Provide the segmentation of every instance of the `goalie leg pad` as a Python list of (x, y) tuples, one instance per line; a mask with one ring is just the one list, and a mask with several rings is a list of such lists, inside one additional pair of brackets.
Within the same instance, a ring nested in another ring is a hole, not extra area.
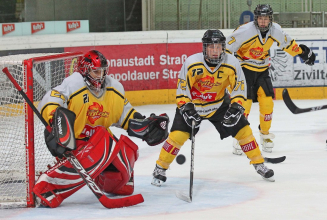
[[(64, 159), (41, 175), (34, 186), (33, 191), (41, 200), (41, 204), (54, 208), (59, 206), (63, 200), (71, 195), (86, 184), (67, 159)], [(91, 138), (86, 142), (82, 141), (78, 141), (78, 150), (74, 151), (73, 152), (81, 164), (90, 175), (92, 178), (96, 178), (113, 160), (116, 156), (119, 150), (113, 137), (109, 134), (105, 128), (99, 127)]]
[(134, 189), (134, 185), (133, 170), (135, 161), (138, 159), (138, 146), (126, 136), (122, 135), (121, 136), (116, 146), (120, 149), (117, 155), (112, 162), (112, 164), (104, 171), (100, 174), (96, 180), (96, 182), (103, 191), (107, 193), (111, 193), (121, 195), (129, 195), (133, 193)]

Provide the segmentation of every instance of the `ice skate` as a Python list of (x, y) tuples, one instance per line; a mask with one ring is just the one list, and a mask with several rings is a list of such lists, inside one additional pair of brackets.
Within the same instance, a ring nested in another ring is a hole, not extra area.
[(166, 180), (167, 179), (166, 174), (166, 169), (165, 169), (160, 166), (156, 164), (156, 166), (153, 172), (153, 179), (151, 183), (153, 185), (160, 187)]
[(275, 181), (274, 176), (274, 171), (271, 169), (267, 168), (264, 164), (265, 163), (262, 163), (258, 164), (253, 164), (254, 167), (257, 172), (257, 173), (261, 175), (263, 179), (268, 181), (273, 182)]
[(242, 155), (242, 151), (243, 152), (241, 148), (237, 139), (233, 138), (233, 149), (232, 153), (235, 155)]
[(275, 138), (275, 135), (271, 133), (270, 133), (266, 135), (265, 135), (261, 133), (260, 134), (260, 142), (262, 146), (262, 150), (265, 152), (270, 153), (272, 152), (272, 148), (274, 147), (274, 144), (272, 140), (271, 139)]

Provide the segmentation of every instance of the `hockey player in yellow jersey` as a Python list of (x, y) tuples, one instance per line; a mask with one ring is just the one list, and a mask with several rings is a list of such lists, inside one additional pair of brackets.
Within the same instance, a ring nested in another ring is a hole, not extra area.
[[(254, 13), (254, 21), (245, 24), (238, 27), (226, 40), (226, 46), (227, 50), (236, 56), (240, 62), (247, 82), (247, 100), (244, 104), (245, 112), (245, 116), (248, 117), (253, 102), (259, 102), (260, 116), (260, 123), (259, 127), (260, 133), (260, 140), (263, 151), (270, 153), (274, 145), (272, 139), (276, 136), (270, 131), (273, 115), (273, 103), (274, 93), (271, 79), (268, 72), (269, 64), (269, 50), (275, 41), (282, 50), (293, 56), (299, 55), (307, 65), (313, 65), (315, 60), (315, 55), (310, 48), (302, 44), (298, 45), (295, 40), (282, 30), (281, 26), (276, 23), (272, 22), (273, 18), (273, 11), (270, 5), (266, 4), (261, 4), (256, 6)], [(233, 153), (239, 155), (243, 154), (237, 141), (234, 138), (233, 149)]]
[[(61, 158), (57, 164), (42, 174), (36, 183), (33, 192), (40, 198), (43, 205), (54, 208), (60, 205), (62, 201), (81, 188), (85, 183), (64, 158), (63, 153), (68, 150), (58, 140), (56, 133), (70, 132), (76, 135), (63, 135), (70, 138), (74, 137), (77, 148), (71, 150), (94, 181), (104, 192), (120, 195), (131, 195), (134, 190), (134, 164), (138, 157), (138, 146), (124, 135), (117, 139), (110, 130), (110, 126), (115, 126), (127, 130), (128, 134), (143, 139), (149, 145), (156, 145), (167, 139), (169, 118), (165, 113), (159, 116), (152, 114), (147, 118), (136, 111), (126, 98), (122, 84), (108, 75), (109, 66), (107, 60), (101, 52), (92, 49), (79, 58), (77, 70), (71, 75), (64, 79), (62, 83), (48, 91), (40, 102), (38, 107), (41, 114), (52, 128), (52, 132), (45, 131), (45, 143), (53, 156)], [(65, 117), (57, 117), (59, 111), (68, 112), (72, 119), (71, 126), (63, 127)]]
[[(197, 53), (187, 58), (182, 67), (178, 79), (176, 97), (177, 106), (174, 121), (168, 138), (163, 145), (153, 173), (152, 185), (159, 186), (167, 180), (166, 171), (177, 155), (182, 146), (190, 137), (192, 130), (192, 121), (195, 121), (195, 126), (194, 135), (198, 132), (202, 120), (209, 120), (220, 134), (220, 138), (223, 139), (229, 136), (233, 136), (240, 142), (243, 152), (248, 156), (250, 163), (254, 165), (255, 169), (265, 180), (274, 181), (274, 174), (273, 170), (267, 168), (264, 164), (264, 159), (261, 154), (260, 150), (247, 120), (243, 114), (244, 110), (242, 106), (246, 100), (246, 84), (243, 72), (238, 61), (233, 55), (225, 53), (225, 38), (222, 32), (218, 30), (207, 30), (202, 38), (203, 46), (203, 52)], [(226, 88), (230, 86), (232, 89), (231, 96), (226, 92)]]

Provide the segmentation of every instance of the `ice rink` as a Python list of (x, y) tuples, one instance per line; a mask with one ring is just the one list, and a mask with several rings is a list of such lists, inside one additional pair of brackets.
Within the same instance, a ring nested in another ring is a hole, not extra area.
[[(140, 148), (140, 156), (135, 165), (135, 193), (141, 193), (145, 199), (144, 203), (131, 207), (110, 210), (103, 207), (89, 189), (85, 187), (66, 200), (57, 209), (39, 208), (0, 210), (0, 219), (30, 219), (45, 220), (56, 219), (60, 220), (71, 219), (153, 219), (157, 220), (166, 219), (172, 220), (193, 219), (252, 219), (265, 220), (276, 219), (280, 220), (303, 219), (327, 219), (327, 153), (326, 149), (327, 127), (327, 110), (313, 112), (294, 115), (287, 108), (282, 100), (276, 100), (275, 105), (271, 132), (275, 134), (273, 153), (263, 153), (264, 156), (271, 157), (287, 156), (286, 160), (280, 164), (265, 164), (275, 171), (275, 182), (264, 181), (256, 172), (245, 155), (237, 156), (232, 154), (232, 138), (228, 138), (222, 141), (214, 127), (207, 121), (203, 121), (199, 132), (195, 139), (194, 186), (193, 203), (187, 203), (174, 196), (176, 190), (187, 193), (189, 184), (190, 158), (190, 148), (191, 142), (187, 141), (180, 152), (186, 156), (186, 163), (179, 165), (174, 161), (167, 173), (167, 182), (161, 187), (151, 186), (152, 173), (162, 145), (151, 147), (137, 138), (132, 138)], [(151, 105), (134, 107), (141, 113), (148, 116), (152, 113), (159, 114), (165, 112), (170, 116), (171, 126), (175, 111), (175, 105), (170, 105)], [(258, 104), (253, 104), (249, 120), (255, 136), (259, 142), (259, 133), (258, 129), (259, 117)], [(294, 100), (299, 107), (310, 107), (327, 104), (327, 100)], [(120, 129), (112, 129), (117, 136), (127, 133)]]

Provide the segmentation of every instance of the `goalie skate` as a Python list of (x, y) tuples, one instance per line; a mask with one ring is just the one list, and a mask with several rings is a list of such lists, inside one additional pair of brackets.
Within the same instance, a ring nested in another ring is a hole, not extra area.
[(242, 151), (243, 152), (241, 148), (237, 139), (233, 138), (233, 149), (232, 153), (235, 155), (242, 155)]
[(166, 182), (167, 177), (166, 176), (166, 169), (165, 169), (160, 166), (156, 164), (156, 166), (153, 172), (153, 179), (151, 183), (151, 184), (159, 187), (163, 184), (162, 183)]
[(253, 164), (254, 167), (257, 173), (261, 175), (263, 179), (268, 181), (273, 182), (275, 181), (274, 176), (274, 171), (271, 169), (267, 168), (264, 164), (265, 163), (261, 163), (259, 164)]
[(260, 142), (262, 146), (262, 150), (265, 152), (270, 153), (272, 152), (272, 148), (274, 147), (274, 144), (272, 140), (271, 139), (275, 138), (275, 135), (271, 133), (270, 133), (266, 135), (265, 135), (261, 133), (260, 134)]

